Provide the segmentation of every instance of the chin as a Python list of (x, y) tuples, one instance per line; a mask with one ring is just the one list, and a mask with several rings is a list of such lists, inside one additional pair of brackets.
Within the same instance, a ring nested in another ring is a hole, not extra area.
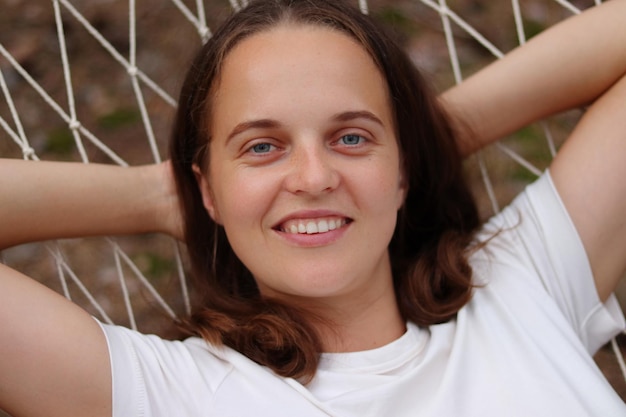
[(315, 274), (304, 274), (300, 271), (298, 274), (292, 276), (298, 276), (297, 280), (290, 279), (281, 283), (274, 283), (274, 285), (259, 285), (262, 293), (265, 296), (291, 301), (298, 298), (309, 299), (329, 299), (351, 295), (358, 290), (359, 287), (357, 278), (352, 278), (353, 274), (340, 272), (335, 268), (330, 272), (317, 271)]

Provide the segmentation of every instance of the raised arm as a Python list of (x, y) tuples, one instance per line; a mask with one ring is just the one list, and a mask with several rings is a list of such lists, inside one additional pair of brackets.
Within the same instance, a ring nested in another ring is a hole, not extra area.
[(35, 162), (0, 159), (0, 249), (31, 241), (80, 236), (131, 234), (149, 232), (162, 232), (180, 237), (176, 197), (168, 164), (129, 168), (105, 165), (72, 163)]
[(626, 0), (612, 0), (551, 27), (522, 46), (470, 77), (461, 84), (446, 91), (440, 97), (446, 108), (457, 122), (462, 150), (467, 155), (530, 123), (562, 111), (592, 103), (621, 78), (626, 72)]
[[(83, 310), (58, 294), (0, 263), (0, 407), (13, 415), (44, 416), (111, 416), (111, 374), (105, 338), (97, 323)], [(71, 163), (29, 162), (0, 159), (0, 249), (28, 241), (77, 236), (123, 234), (159, 231), (179, 236), (178, 207), (169, 164), (132, 168)]]
[(16, 416), (95, 416), (111, 416), (111, 375), (106, 340), (97, 323), (83, 310), (55, 292), (9, 268), (0, 263), (0, 408)]
[(461, 147), (468, 154), (529, 123), (563, 110), (583, 105), (592, 104), (550, 167), (552, 177), (581, 237), (589, 258), (601, 299), (606, 299), (626, 269), (626, 78), (626, 0), (612, 0), (551, 28), (499, 61), (442, 95), (442, 101), (457, 122), (460, 131), (468, 125), (475, 136), (461, 135)]

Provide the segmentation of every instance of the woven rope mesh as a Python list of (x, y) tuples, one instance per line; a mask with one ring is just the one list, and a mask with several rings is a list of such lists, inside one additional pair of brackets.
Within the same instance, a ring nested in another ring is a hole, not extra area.
[[(178, 90), (187, 64), (194, 52), (227, 14), (245, 5), (245, 1), (121, 0), (57, 0), (51, 1), (5, 0), (0, 20), (0, 157), (118, 164), (124, 166), (158, 162), (167, 158), (166, 148)], [(171, 318), (189, 311), (183, 252), (171, 238), (149, 235), (136, 237), (75, 239), (18, 246), (1, 252), (3, 261), (72, 299), (100, 319), (152, 333), (169, 334)], [(534, 0), (520, 1), (458, 0), (354, 1), (361, 10), (394, 27), (414, 62), (425, 71), (440, 90), (454, 84), (556, 22), (595, 5), (597, 1)], [(467, 166), (484, 218), (495, 213), (546, 167), (580, 115), (576, 110), (521, 130), (468, 160)], [(617, 357), (602, 350), (597, 359), (622, 397), (626, 399), (626, 388)], [(21, 178), (9, 178), (18, 183)]]

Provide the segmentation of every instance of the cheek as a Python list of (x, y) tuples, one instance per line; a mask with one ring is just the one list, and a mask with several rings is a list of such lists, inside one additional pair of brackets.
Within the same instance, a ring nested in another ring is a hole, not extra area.
[(262, 226), (264, 217), (271, 205), (276, 186), (268, 179), (255, 174), (249, 175), (242, 174), (232, 175), (222, 175), (220, 183), (216, 188), (216, 207), (220, 214), (220, 218), (231, 243), (235, 248), (239, 240), (248, 241), (254, 236), (250, 234), (255, 228)]
[(360, 181), (360, 186), (362, 189), (361, 195), (366, 195), (370, 202), (378, 207), (382, 210), (386, 211), (393, 210), (397, 211), (403, 203), (405, 193), (404, 190), (404, 181), (399, 169), (395, 168), (398, 165), (394, 163), (392, 158), (392, 162), (369, 166), (361, 174), (364, 181)]
[(347, 188), (351, 190), (351, 194), (364, 217), (363, 220), (367, 220), (370, 225), (367, 230), (368, 235), (366, 239), (372, 239), (376, 241), (390, 241), (397, 222), (397, 213), (404, 200), (404, 192), (400, 175), (397, 170), (384, 169), (386, 166), (370, 166), (355, 175), (351, 176)]

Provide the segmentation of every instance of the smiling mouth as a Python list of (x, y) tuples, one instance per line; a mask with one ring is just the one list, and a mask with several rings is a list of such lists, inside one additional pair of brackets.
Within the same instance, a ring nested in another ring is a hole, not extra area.
[(289, 234), (317, 234), (329, 232), (340, 228), (351, 222), (352, 219), (336, 217), (327, 217), (329, 218), (313, 219), (296, 219), (287, 221), (280, 225), (276, 230)]

